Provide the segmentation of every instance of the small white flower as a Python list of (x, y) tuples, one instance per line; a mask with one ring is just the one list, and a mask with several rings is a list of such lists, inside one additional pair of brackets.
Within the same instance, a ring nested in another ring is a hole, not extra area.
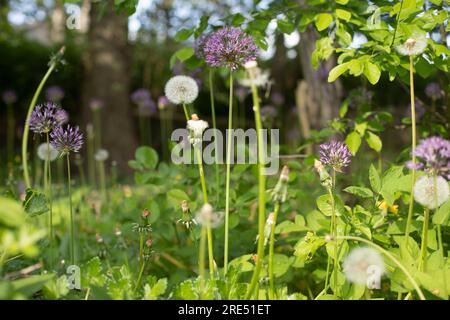
[(107, 150), (103, 149), (99, 149), (95, 154), (95, 160), (100, 162), (105, 161), (109, 158), (109, 152)]
[(449, 186), (447, 182), (443, 177), (439, 176), (436, 179), (436, 184), (437, 192), (435, 189), (434, 177), (424, 176), (419, 178), (416, 182), (414, 186), (414, 196), (416, 201), (423, 206), (430, 209), (434, 209), (438, 207), (448, 200), (450, 196), (450, 190)]
[(257, 67), (251, 70), (253, 76), (240, 79), (238, 81), (242, 86), (247, 87), (251, 87), (253, 82), (254, 83), (256, 87), (265, 87), (269, 84), (270, 80), (270, 74), (268, 70), (264, 70), (264, 71)]
[(41, 144), (40, 144), (37, 150), (37, 152), (38, 156), (41, 160), (46, 161), (48, 156), (50, 161), (53, 161), (58, 157), (59, 153), (51, 144), (48, 147), (47, 143), (43, 143)]
[(191, 118), (192, 119), (187, 121), (187, 129), (191, 131), (190, 132), (189, 140), (191, 144), (196, 145), (202, 142), (202, 138), (204, 130), (205, 130), (209, 127), (208, 122), (199, 119), (197, 115), (196, 114), (192, 114)]
[(173, 77), (166, 83), (165, 90), (165, 95), (172, 103), (177, 104), (188, 104), (193, 102), (197, 98), (199, 90), (197, 83), (194, 79), (189, 76), (180, 75)]
[(216, 228), (222, 224), (224, 215), (224, 212), (215, 212), (212, 207), (209, 203), (205, 203), (202, 207), (197, 213), (195, 219), (196, 222), (202, 226), (208, 226), (208, 225), (212, 228)]
[[(385, 267), (384, 262), (382, 257), (376, 250), (366, 247), (360, 247), (352, 250), (349, 254), (345, 259), (343, 263), (343, 271), (347, 280), (353, 283), (360, 284), (367, 284), (373, 274), (374, 275), (380, 277), (385, 273)], [(376, 272), (372, 271), (376, 270)], [(381, 279), (377, 279), (378, 281)]]
[(427, 39), (425, 34), (417, 34), (419, 35), (414, 35), (406, 40), (404, 43), (396, 47), (396, 49), (401, 55), (412, 56), (421, 55), (419, 54), (423, 53), (427, 46)]

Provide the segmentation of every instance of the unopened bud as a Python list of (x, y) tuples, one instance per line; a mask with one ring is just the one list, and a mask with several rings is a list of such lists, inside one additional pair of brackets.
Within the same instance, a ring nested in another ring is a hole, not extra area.
[(146, 219), (151, 213), (150, 212), (147, 208), (145, 208), (142, 213), (142, 218)]
[(187, 201), (185, 200), (184, 199), (181, 203), (181, 209), (183, 213), (188, 213), (189, 211), (189, 206)]

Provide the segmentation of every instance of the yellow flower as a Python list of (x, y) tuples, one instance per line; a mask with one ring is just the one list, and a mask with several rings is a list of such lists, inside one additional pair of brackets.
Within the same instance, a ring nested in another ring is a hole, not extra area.
[(387, 202), (383, 200), (383, 201), (377, 203), (379, 209), (383, 210), (387, 210), (389, 207), (389, 206)]
[(394, 214), (398, 214), (398, 205), (391, 205), (393, 206), (389, 206), (389, 212), (393, 213)]

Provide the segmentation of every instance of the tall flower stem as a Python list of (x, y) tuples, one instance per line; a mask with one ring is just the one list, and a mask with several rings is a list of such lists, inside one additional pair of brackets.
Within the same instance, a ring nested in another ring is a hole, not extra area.
[(75, 264), (75, 249), (74, 230), (74, 220), (72, 206), (71, 184), (71, 174), (70, 163), (70, 159), (69, 152), (66, 156), (67, 164), (67, 175), (69, 204), (70, 222), (70, 260), (72, 264)]
[(271, 230), (269, 244), (269, 257), (268, 261), (269, 265), (268, 267), (269, 275), (269, 281), (270, 289), (269, 296), (271, 300), (273, 300), (275, 295), (274, 292), (274, 276), (273, 263), (274, 251), (275, 233), (275, 229), (278, 215), (280, 207), (280, 203), (276, 202), (274, 211), (273, 222), (271, 226)]
[[(88, 173), (91, 186), (95, 188), (96, 184), (95, 163), (94, 154), (95, 156), (95, 143), (94, 141), (95, 139), (93, 130), (87, 130), (87, 151)], [(88, 128), (93, 128), (90, 126), (88, 126)]]
[(407, 245), (409, 237), (410, 229), (412, 221), (413, 214), (414, 208), (414, 185), (416, 177), (416, 157), (415, 153), (416, 145), (416, 118), (415, 107), (414, 84), (414, 73), (413, 56), (410, 56), (410, 67), (409, 65), (410, 73), (410, 97), (411, 111), (412, 133), (412, 163), (411, 184), (411, 188), (407, 221), (405, 231), (405, 245)]
[(7, 129), (7, 153), (8, 161), (11, 165), (12, 164), (14, 160), (14, 138), (15, 122), (13, 105), (11, 103), (7, 103), (7, 124), (8, 122)]
[(224, 245), (224, 273), (226, 276), (228, 269), (228, 263), (229, 241), (229, 222), (230, 200), (230, 189), (231, 167), (231, 158), (232, 138), (232, 134), (233, 122), (232, 124), (233, 116), (233, 72), (234, 71), (230, 70), (229, 83), (229, 107), (227, 139), (226, 164), (226, 179), (225, 202), (225, 222)]
[[(257, 88), (253, 80), (251, 85), (254, 107), (255, 123), (257, 134), (258, 156), (258, 229), (258, 233), (259, 235), (257, 247), (257, 260), (250, 285), (246, 295), (246, 299), (249, 299), (255, 289), (258, 282), (264, 256), (264, 238), (265, 216), (266, 199), (265, 198), (265, 186), (266, 180), (265, 176), (264, 159), (263, 136), (260, 109), (260, 103)], [(252, 80), (254, 76), (252, 70), (249, 70), (249, 74)]]
[(428, 232), (430, 212), (429, 208), (425, 208), (424, 213), (424, 218), (422, 234), (420, 255), (419, 268), (420, 270), (425, 272), (426, 271), (427, 255), (428, 233)]
[(53, 212), (52, 185), (51, 173), (50, 150), (50, 143), (49, 134), (47, 131), (46, 135), (46, 139), (47, 151), (45, 164), (46, 174), (44, 177), (45, 184), (49, 205), (49, 238), (50, 258), (50, 266), (54, 265), (53, 264), (53, 226)]
[(101, 144), (102, 146), (101, 139), (101, 124), (100, 109), (96, 109), (93, 113), (94, 123), (94, 130), (95, 132), (94, 137), (94, 142), (95, 150), (97, 150), (101, 149)]
[(370, 241), (360, 237), (352, 236), (339, 236), (334, 239), (335, 241), (342, 240), (348, 240), (361, 242), (366, 244), (378, 250), (387, 257), (404, 273), (408, 280), (414, 288), (418, 295), (421, 300), (426, 300), (425, 296), (417, 283), (404, 265), (399, 262), (391, 253), (384, 249), (380, 246)]
[(28, 159), (27, 155), (28, 141), (30, 126), (29, 122), (38, 98), (44, 86), (51, 74), (54, 70), (57, 64), (56, 59), (49, 67), (46, 73), (42, 79), (36, 90), (29, 106), (25, 122), (22, 141), (22, 160), (23, 172), (25, 184), (27, 188), (31, 188), (31, 184), (28, 166)]
[(139, 249), (139, 263), (142, 270), (144, 263), (144, 233), (141, 232), (140, 236)]
[(98, 161), (99, 173), (100, 188), (104, 203), (107, 204), (107, 200), (106, 181), (105, 166), (104, 161)]
[(218, 147), (218, 143), (216, 133), (217, 128), (216, 121), (215, 104), (214, 93), (213, 76), (214, 74), (212, 69), (210, 68), (209, 72), (209, 76), (210, 98), (210, 103), (211, 107), (212, 121), (214, 132), (214, 136), (215, 158), (215, 164), (216, 186), (216, 197), (217, 203), (219, 200), (220, 187), (219, 166)]
[(183, 109), (185, 114), (186, 120), (189, 120), (190, 119), (189, 114), (190, 114), (188, 110), (188, 108), (186, 104), (183, 104)]
[[(441, 224), (437, 224), (437, 235), (439, 252), (442, 263), (445, 263), (444, 249), (443, 245), (442, 236)], [(435, 207), (438, 208), (437, 186), (437, 176), (435, 173), (433, 176), (433, 183), (435, 192), (434, 193)], [(444, 283), (447, 283), (446, 269), (443, 269), (443, 275)]]
[[(335, 237), (337, 236), (337, 220), (335, 204), (334, 193), (336, 186), (336, 172), (337, 171), (333, 170), (332, 177), (332, 186), (329, 190), (330, 199), (331, 203), (332, 211), (332, 236)], [(334, 254), (333, 260), (334, 260), (333, 272), (334, 290), (337, 290), (337, 283), (338, 261), (338, 243), (336, 242), (334, 246), (333, 254)]]
[(136, 282), (135, 289), (134, 287), (134, 292), (138, 291), (137, 290), (140, 286), (141, 281), (146, 264), (144, 260), (143, 263), (141, 265), (137, 281)]

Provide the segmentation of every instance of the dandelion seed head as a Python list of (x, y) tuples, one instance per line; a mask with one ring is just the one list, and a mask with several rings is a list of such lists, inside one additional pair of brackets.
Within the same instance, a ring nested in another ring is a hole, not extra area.
[(196, 222), (202, 226), (206, 226), (205, 227), (209, 226), (212, 228), (216, 228), (220, 226), (222, 224), (224, 216), (224, 212), (220, 211), (221, 212), (214, 211), (213, 207), (208, 203), (205, 203), (197, 213), (195, 219)]
[(427, 39), (425, 34), (416, 34), (411, 37), (407, 39), (404, 43), (396, 47), (396, 49), (401, 55), (410, 56), (416, 56), (422, 54), (425, 50), (427, 46)]
[(166, 84), (165, 89), (165, 94), (169, 101), (177, 105), (182, 104), (189, 104), (193, 102), (197, 98), (199, 89), (196, 81), (192, 77), (181, 75), (172, 77)]
[(238, 80), (239, 84), (244, 87), (252, 87), (253, 83), (256, 87), (267, 87), (270, 82), (270, 72), (267, 70), (263, 70), (259, 68), (252, 69), (252, 73), (249, 77), (245, 77)]
[(109, 157), (109, 152), (105, 149), (101, 149), (97, 150), (94, 156), (95, 160), (99, 162), (103, 162), (107, 160)]
[(349, 254), (344, 260), (343, 265), (343, 270), (344, 274), (348, 281), (357, 284), (367, 284), (367, 281), (370, 275), (370, 271), (372, 268), (376, 268), (380, 276), (385, 273), (385, 267), (383, 259), (381, 255), (375, 250), (371, 248), (365, 247), (360, 247), (352, 250)]
[(47, 145), (47, 143), (43, 143), (39, 145), (37, 149), (37, 154), (40, 160), (45, 161), (47, 160), (47, 157), (49, 161), (55, 161), (59, 154), (58, 152), (51, 144)]
[(436, 187), (435, 184), (434, 177), (426, 176), (421, 176), (416, 182), (414, 186), (414, 197), (417, 202), (423, 206), (432, 209), (436, 209), (448, 200), (450, 196), (450, 189), (448, 183), (445, 179), (440, 176), (436, 176)]

